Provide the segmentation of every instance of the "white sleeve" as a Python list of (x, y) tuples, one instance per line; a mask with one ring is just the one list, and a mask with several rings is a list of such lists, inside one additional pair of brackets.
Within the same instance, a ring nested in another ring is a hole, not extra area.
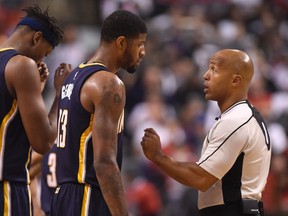
[(226, 120), (221, 121), (217, 124), (215, 126), (207, 136), (205, 140), (203, 145), (202, 154), (197, 164), (211, 174), (220, 180), (228, 172), (233, 165), (245, 146), (248, 142), (248, 133), (247, 129), (244, 124), (242, 126), (232, 121)]

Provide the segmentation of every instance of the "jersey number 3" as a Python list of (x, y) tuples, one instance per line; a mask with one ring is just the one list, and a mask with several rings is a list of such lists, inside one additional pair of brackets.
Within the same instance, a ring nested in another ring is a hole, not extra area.
[(47, 175), (47, 184), (50, 188), (54, 188), (57, 187), (56, 172), (56, 154), (54, 153), (50, 153), (48, 159), (48, 165), (50, 173), (50, 174)]

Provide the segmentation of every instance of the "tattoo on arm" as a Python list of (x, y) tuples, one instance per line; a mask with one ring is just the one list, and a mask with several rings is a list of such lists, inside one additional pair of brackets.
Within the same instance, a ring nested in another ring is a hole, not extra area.
[[(102, 109), (102, 113), (106, 113), (107, 114), (98, 116), (98, 121), (103, 122), (108, 123), (104, 125), (108, 126), (113, 125), (113, 119), (115, 124), (118, 120), (118, 117), (122, 111), (123, 100), (118, 92), (114, 92), (106, 90), (102, 97), (101, 101), (98, 107), (98, 109)], [(97, 129), (97, 133), (103, 137), (105, 139), (111, 137), (110, 130), (105, 127), (101, 127)], [(119, 113), (119, 115), (116, 114)], [(108, 116), (109, 118), (106, 117)], [(111, 122), (106, 122), (109, 121)]]

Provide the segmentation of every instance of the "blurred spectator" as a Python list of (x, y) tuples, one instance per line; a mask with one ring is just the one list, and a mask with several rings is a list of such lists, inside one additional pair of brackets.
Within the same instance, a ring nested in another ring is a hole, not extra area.
[(190, 95), (192, 96), (188, 99), (187, 99), (186, 103), (182, 105), (180, 110), (179, 111), (179, 118), (181, 126), (185, 132), (186, 136), (185, 144), (196, 154), (199, 154), (201, 149), (200, 148), (201, 146), (206, 133), (204, 128), (205, 122), (205, 103), (203, 99), (197, 95)]
[(126, 182), (125, 192), (127, 200), (127, 204), (129, 212), (132, 216), (156, 216), (161, 212), (162, 208), (162, 202), (161, 197), (158, 190), (155, 185), (154, 185), (146, 179), (140, 175), (137, 167), (133, 167), (135, 168), (130, 168), (126, 169), (125, 176), (125, 184)]
[(162, 138), (163, 147), (167, 149), (172, 142), (181, 143), (185, 138), (184, 132), (178, 127), (172, 131), (168, 123), (176, 119), (176, 115), (175, 111), (173, 107), (166, 104), (165, 103), (160, 95), (156, 92), (152, 92), (146, 95), (146, 100), (141, 103), (137, 104), (131, 112), (127, 120), (127, 130), (132, 136), (131, 142), (135, 151), (134, 153), (139, 156), (144, 158), (140, 148), (139, 144), (141, 140), (144, 128), (149, 127), (153, 127), (157, 128)]
[(55, 48), (53, 55), (49, 55), (45, 60), (46, 63), (49, 69), (50, 74), (48, 78), (49, 78), (44, 91), (43, 93), (49, 106), (50, 103), (51, 105), (51, 93), (53, 93), (53, 89), (52, 87), (53, 83), (52, 80), (54, 76), (54, 73), (56, 69), (60, 63), (67, 63), (71, 64), (73, 68), (84, 61), (88, 56), (87, 49), (80, 43), (79, 38), (79, 27), (75, 25), (71, 24), (67, 24), (64, 28), (64, 32), (63, 43), (59, 44), (60, 45)]
[(14, 29), (20, 18), (22, 14), (22, 12), (21, 10), (24, 0), (3, 0), (1, 1), (0, 2), (0, 35), (2, 34), (6, 36), (10, 36), (10, 35)]
[(287, 170), (288, 172), (288, 167), (287, 152), (280, 154), (274, 154), (272, 158), (271, 169), (267, 182), (266, 188), (263, 194), (263, 199), (265, 203), (265, 215), (272, 216), (286, 216), (288, 213), (288, 175)]

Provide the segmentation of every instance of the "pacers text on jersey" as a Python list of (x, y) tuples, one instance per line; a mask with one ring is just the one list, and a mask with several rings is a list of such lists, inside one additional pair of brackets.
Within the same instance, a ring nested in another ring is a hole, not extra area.
[(72, 93), (73, 87), (74, 89), (74, 84), (66, 84), (68, 85), (64, 85), (62, 88), (61, 95), (61, 99), (65, 99), (63, 98), (68, 97), (69, 101)]

